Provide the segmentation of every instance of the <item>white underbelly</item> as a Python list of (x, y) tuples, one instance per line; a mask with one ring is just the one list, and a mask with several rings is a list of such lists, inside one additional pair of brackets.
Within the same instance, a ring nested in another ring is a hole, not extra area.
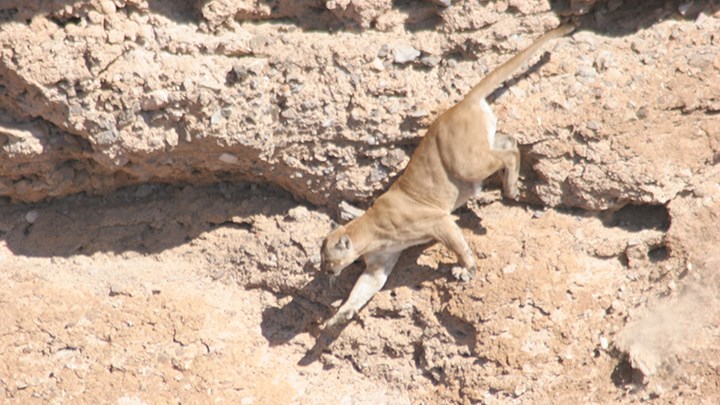
[(483, 182), (478, 182), (473, 184), (467, 184), (459, 189), (459, 194), (453, 209), (454, 210), (465, 204), (469, 200), (473, 198), (478, 196), (483, 189)]
[(480, 106), (482, 110), (485, 114), (487, 126), (486, 129), (488, 140), (488, 144), (490, 148), (493, 148), (494, 143), (495, 139), (495, 134), (497, 127), (497, 119), (486, 100), (483, 98), (480, 102)]

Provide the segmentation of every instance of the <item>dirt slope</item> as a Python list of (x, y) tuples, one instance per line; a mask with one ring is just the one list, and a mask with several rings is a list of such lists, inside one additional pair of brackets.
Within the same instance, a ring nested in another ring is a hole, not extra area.
[[(720, 277), (720, 98), (720, 12), (714, 2), (556, 2), (248, 1), (213, 0), (182, 3), (144, 0), (23, 2), (10, 0), (0, 5), (0, 229), (0, 398), (11, 403), (532, 403), (720, 403)], [(363, 266), (353, 264), (333, 286), (318, 272), (319, 244), (343, 199), (365, 207), (403, 168), (422, 132), (435, 115), (461, 97), (482, 75), (570, 13), (581, 15), (585, 29), (548, 47), (550, 54), (492, 97), (501, 132), (517, 135), (524, 156), (520, 201), (502, 201), (493, 178), (482, 197), (456, 212), (469, 244), (479, 257), (479, 276), (463, 286), (447, 277), (455, 257), (441, 245), (418, 246), (404, 254), (385, 287), (338, 336), (325, 336), (319, 327), (349, 291)]]

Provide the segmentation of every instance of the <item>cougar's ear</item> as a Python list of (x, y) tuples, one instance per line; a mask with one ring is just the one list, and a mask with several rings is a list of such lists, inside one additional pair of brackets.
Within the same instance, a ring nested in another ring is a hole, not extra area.
[(338, 242), (336, 246), (336, 247), (344, 250), (348, 250), (352, 248), (352, 243), (350, 239), (347, 235), (343, 235)]
[(336, 222), (333, 220), (331, 220), (331, 230), (333, 230), (333, 231), (337, 229), (340, 225)]

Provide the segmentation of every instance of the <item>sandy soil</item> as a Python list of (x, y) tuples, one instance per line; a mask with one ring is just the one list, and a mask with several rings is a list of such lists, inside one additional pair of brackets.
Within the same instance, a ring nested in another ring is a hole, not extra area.
[[(262, 310), (279, 301), (273, 293), (236, 283), (243, 272), (237, 254), (249, 232), (232, 224), (232, 217), (243, 200), (223, 198), (216, 188), (198, 190), (159, 188), (143, 200), (135, 197), (138, 190), (126, 190), (103, 199), (72, 198), (38, 207), (3, 207), (2, 285), (0, 334), (2, 342), (0, 377), (1, 397), (15, 403), (256, 403), (269, 404), (371, 401), (375, 403), (408, 402), (409, 395), (393, 387), (358, 377), (350, 365), (324, 371), (320, 362), (303, 368), (295, 364), (303, 356), (295, 346), (270, 344), (263, 336)], [(289, 201), (256, 192), (252, 209), (288, 207)], [(27, 211), (40, 214), (31, 226), (25, 219)], [(298, 340), (309, 345), (309, 335)]]
[[(458, 213), (471, 247), (481, 256), (481, 274), (472, 284), (458, 284), (447, 276), (455, 258), (440, 244), (414, 248), (404, 255), (386, 286), (339, 336), (323, 336), (318, 326), (348, 292), (361, 266), (352, 266), (333, 287), (316, 270), (318, 243), (328, 226), (325, 213), (299, 205), (281, 193), (252, 186), (223, 184), (209, 187), (146, 186), (121, 190), (102, 198), (78, 196), (36, 205), (2, 205), (1, 215), (2, 310), (0, 388), (6, 401), (17, 403), (391, 403), (545, 403), (549, 401), (595, 403), (651, 401), (655, 403), (711, 403), (718, 400), (718, 339), (716, 295), (694, 282), (703, 271), (669, 253), (662, 241), (673, 232), (667, 208), (629, 209), (599, 215), (500, 203), (497, 191), (484, 194), (485, 199)], [(648, 365), (631, 364), (633, 354)], [(617, 336), (628, 351), (617, 350)]]

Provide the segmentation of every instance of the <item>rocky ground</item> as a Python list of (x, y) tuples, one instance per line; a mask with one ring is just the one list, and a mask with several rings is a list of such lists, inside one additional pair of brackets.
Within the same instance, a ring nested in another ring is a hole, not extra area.
[[(0, 284), (0, 398), (11, 403), (573, 403), (720, 403), (720, 251), (720, 6), (715, 2), (515, 2), (354, 0), (277, 2), (211, 0), (194, 2), (123, 0), (10, 2), (0, 3)], [(493, 178), (479, 199), (456, 212), (468, 242), (479, 257), (479, 275), (471, 284), (457, 284), (448, 274), (456, 258), (440, 244), (408, 249), (383, 289), (340, 334), (328, 335), (319, 327), (347, 295), (363, 265), (355, 263), (333, 284), (317, 271), (320, 243), (343, 200), (365, 208), (402, 170), (428, 123), (467, 91), (485, 73), (570, 14), (582, 19), (583, 29), (548, 46), (548, 53), (491, 98), (501, 133), (516, 134), (524, 157), (519, 201), (502, 200)]]

